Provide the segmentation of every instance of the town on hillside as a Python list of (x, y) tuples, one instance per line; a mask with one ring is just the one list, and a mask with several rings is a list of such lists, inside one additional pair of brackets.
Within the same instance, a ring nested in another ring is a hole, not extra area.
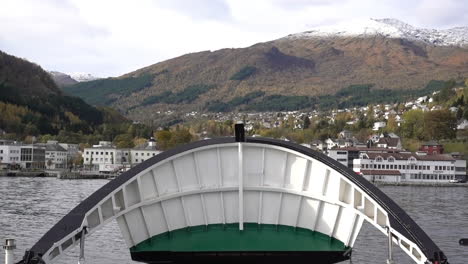
[[(129, 144), (133, 137), (116, 136), (114, 141), (100, 140), (97, 145), (61, 142), (44, 137), (26, 143), (12, 140), (0, 140), (0, 167), (3, 173), (12, 175), (21, 171), (42, 171), (48, 175), (63, 177), (105, 177), (118, 175), (169, 148), (192, 141), (232, 135), (233, 120), (244, 121), (246, 133), (254, 137), (272, 137), (295, 142), (326, 154), (372, 182), (398, 183), (402, 182), (425, 183), (450, 183), (466, 181), (466, 152), (458, 151), (454, 142), (466, 146), (468, 122), (460, 112), (461, 107), (456, 105), (446, 108), (433, 102), (438, 95), (436, 92), (431, 97), (425, 96), (403, 103), (367, 106), (332, 110), (325, 112), (315, 110), (311, 112), (291, 111), (286, 112), (224, 113), (211, 114), (194, 112), (186, 113), (187, 121), (170, 129), (160, 128), (147, 139), (139, 138), (135, 144)], [(136, 121), (132, 126), (144, 126)], [(440, 139), (444, 144), (433, 139)], [(417, 123), (424, 119), (424, 123)]]

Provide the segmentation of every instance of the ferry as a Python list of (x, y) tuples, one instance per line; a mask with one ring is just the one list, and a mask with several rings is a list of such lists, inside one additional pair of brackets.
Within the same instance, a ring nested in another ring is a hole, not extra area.
[(317, 263), (331, 264), (351, 259), (353, 246), (364, 222), (369, 223), (387, 237), (388, 258), (386, 263), (393, 263), (393, 247), (399, 247), (417, 264), (448, 264), (447, 257), (423, 230), (394, 202), (374, 185), (342, 164), (312, 149), (290, 142), (272, 139), (245, 137), (243, 124), (235, 124), (235, 137), (209, 139), (187, 144), (161, 153), (122, 174), (102, 187), (69, 212), (36, 242), (18, 263), (23, 264), (53, 263), (74, 246), (80, 245), (80, 262), (85, 258), (85, 240), (92, 239), (92, 234), (112, 221), (117, 222), (132, 259), (136, 261), (147, 263)]

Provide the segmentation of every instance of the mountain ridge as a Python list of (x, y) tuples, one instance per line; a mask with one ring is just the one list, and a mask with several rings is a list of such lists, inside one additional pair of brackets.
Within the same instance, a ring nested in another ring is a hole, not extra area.
[(351, 22), (319, 28), (286, 36), (286, 38), (300, 38), (323, 37), (345, 37), (354, 36), (369, 37), (379, 35), (391, 38), (399, 38), (422, 42), (438, 46), (468, 46), (468, 27), (458, 27), (447, 29), (431, 29), (415, 27), (399, 20), (390, 18), (376, 19), (362, 19)]
[[(100, 80), (102, 86), (107, 84), (108, 93), (100, 95), (102, 99), (96, 100), (96, 92), (99, 88), (96, 81), (68, 87), (65, 91), (74, 91), (86, 100), (111, 105), (133, 119), (150, 118), (152, 112), (178, 109), (182, 111), (208, 111), (214, 103), (221, 107), (223, 103), (240, 102), (233, 110), (245, 109), (246, 103), (253, 104), (268, 98), (283, 102), (296, 102), (300, 108), (305, 105), (302, 97), (313, 97), (337, 94), (341, 90), (351, 86), (372, 84), (372, 90), (416, 90), (423, 89), (433, 80), (444, 80), (462, 78), (468, 76), (468, 49), (460, 46), (442, 46), (414, 40), (377, 35), (370, 37), (361, 37), (360, 35), (329, 38), (316, 37), (298, 38), (286, 37), (257, 44), (244, 48), (197, 52), (184, 55), (148, 66), (107, 81)], [(144, 75), (147, 81), (134, 86), (130, 89), (113, 90), (110, 82), (131, 82), (135, 84)], [(196, 85), (214, 87), (209, 89), (191, 89)], [(262, 95), (253, 99), (249, 98), (252, 93)]]

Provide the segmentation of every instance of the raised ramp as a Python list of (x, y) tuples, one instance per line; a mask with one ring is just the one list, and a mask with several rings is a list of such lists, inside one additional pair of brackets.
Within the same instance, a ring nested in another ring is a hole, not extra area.
[[(239, 258), (255, 261), (264, 260), (281, 263), (289, 256), (299, 263), (314, 260), (320, 263), (335, 263), (349, 258), (352, 248), (363, 222), (367, 221), (384, 234), (391, 234), (393, 243), (397, 245), (417, 263), (447, 263), (447, 259), (437, 246), (405, 212), (382, 192), (363, 178), (337, 162), (320, 153), (293, 143), (270, 139), (248, 138), (239, 142), (234, 138), (221, 138), (192, 143), (160, 154), (118, 177), (97, 191), (75, 208), (42, 237), (31, 249), (28, 256), (36, 256), (48, 264), (78, 242), (83, 228), (87, 228), (88, 236), (110, 221), (116, 219), (133, 259), (149, 263), (170, 262), (189, 262), (195, 258), (205, 261), (239, 262)], [(22, 263), (31, 263), (27, 256)]]

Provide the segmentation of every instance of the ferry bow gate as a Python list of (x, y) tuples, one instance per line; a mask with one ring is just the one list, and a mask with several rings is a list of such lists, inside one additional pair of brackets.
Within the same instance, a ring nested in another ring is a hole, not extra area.
[(269, 261), (275, 263), (335, 263), (350, 259), (354, 243), (365, 220), (389, 238), (390, 261), (392, 246), (398, 246), (416, 263), (448, 263), (444, 254), (426, 234), (399, 206), (372, 184), (346, 167), (324, 155), (305, 147), (290, 142), (261, 138), (245, 138), (242, 126), (236, 124), (237, 136), (199, 141), (164, 152), (127, 171), (101, 188), (77, 206), (54, 226), (28, 251), (19, 264), (52, 263), (73, 246), (82, 243), (103, 226), (112, 221), (117, 222), (133, 260), (149, 263), (184, 263), (191, 262), (220, 263)]

